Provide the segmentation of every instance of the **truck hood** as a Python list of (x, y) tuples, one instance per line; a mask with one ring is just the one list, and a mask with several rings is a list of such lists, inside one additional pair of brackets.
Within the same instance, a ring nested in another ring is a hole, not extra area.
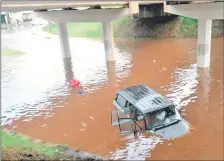
[(189, 133), (190, 126), (185, 120), (181, 119), (180, 121), (174, 124), (170, 125), (166, 127), (160, 128), (162, 129), (158, 129), (154, 131), (153, 132), (153, 133), (161, 136), (166, 139), (168, 139), (177, 138), (182, 136), (188, 133)]

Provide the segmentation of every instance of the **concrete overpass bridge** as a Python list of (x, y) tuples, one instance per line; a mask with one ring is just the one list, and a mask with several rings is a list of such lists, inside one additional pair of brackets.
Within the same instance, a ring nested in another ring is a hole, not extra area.
[[(163, 11), (171, 14), (180, 15), (197, 19), (198, 21), (198, 34), (197, 61), (198, 67), (206, 68), (210, 66), (211, 32), (212, 30), (212, 19), (224, 19), (224, 1), (211, 1), (207, 2), (195, 1), (152, 1), (109, 1), (111, 0), (95, 2), (87, 1), (86, 2), (80, 1), (35, 1), (28, 0), (24, 1), (3, 1), (1, 7), (2, 11), (7, 12), (11, 12), (33, 10), (37, 16), (57, 24), (62, 53), (63, 58), (71, 58), (70, 48), (66, 24), (68, 22), (102, 22), (103, 34), (105, 50), (105, 55), (106, 61), (111, 62), (115, 61), (114, 45), (113, 34), (113, 30), (111, 22), (119, 18), (136, 14), (140, 11), (139, 6), (144, 5), (148, 5), (158, 3), (163, 5)], [(89, 7), (88, 9), (84, 9), (79, 7)], [(117, 5), (120, 8), (116, 8)], [(103, 7), (108, 6), (105, 8)]]

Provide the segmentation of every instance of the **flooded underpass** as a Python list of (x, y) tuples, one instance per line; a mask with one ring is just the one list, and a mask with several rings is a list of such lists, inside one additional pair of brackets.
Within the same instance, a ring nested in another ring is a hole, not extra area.
[[(47, 37), (34, 35), (31, 31), (18, 32), (17, 39), (9, 34), (2, 35), (3, 44), (25, 51), (25, 54), (18, 56), (2, 56), (2, 123), (5, 128), (14, 130), (30, 137), (52, 143), (67, 145), (79, 149), (109, 157), (113, 159), (145, 159), (149, 160), (162, 159), (212, 159), (223, 159), (223, 44), (224, 38), (217, 38), (212, 40), (211, 63), (210, 69), (199, 69), (196, 65), (196, 39), (166, 39), (160, 40), (138, 39), (115, 39), (117, 58), (117, 63), (105, 63), (104, 48), (102, 41), (77, 38), (70, 38), (72, 58), (62, 61), (59, 42), (56, 36)], [(117, 90), (140, 83), (145, 84), (168, 98), (181, 108), (181, 114), (191, 127), (189, 133), (179, 138), (167, 140), (150, 133), (141, 134), (137, 138), (132, 135), (120, 135), (118, 127), (111, 126), (111, 111), (115, 108), (112, 104)], [(77, 95), (77, 91), (68, 87), (65, 83), (74, 78), (80, 80), (85, 90), (85, 95)], [(20, 33), (24, 35), (17, 42)]]

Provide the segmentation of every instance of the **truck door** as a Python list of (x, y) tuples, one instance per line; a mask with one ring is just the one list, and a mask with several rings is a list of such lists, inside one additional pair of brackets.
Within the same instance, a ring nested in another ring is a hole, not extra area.
[(141, 126), (132, 118), (129, 117), (131, 116), (127, 116), (121, 113), (118, 112), (120, 111), (114, 110), (113, 110), (111, 114), (111, 124), (114, 125), (118, 125), (119, 127), (120, 133), (124, 134), (133, 133), (138, 132), (136, 131), (141, 131), (143, 130)]

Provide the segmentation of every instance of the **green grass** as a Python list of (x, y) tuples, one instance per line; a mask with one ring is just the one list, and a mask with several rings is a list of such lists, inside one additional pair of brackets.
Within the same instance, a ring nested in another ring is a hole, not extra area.
[(1, 131), (2, 143), (2, 147), (5, 148), (23, 149), (26, 149), (30, 151), (35, 151), (48, 156), (54, 156), (56, 153), (57, 148), (56, 146), (52, 146), (48, 145), (35, 143), (30, 140), (29, 140), (21, 135), (11, 135), (4, 131)]
[(16, 55), (20, 55), (25, 54), (23, 52), (18, 50), (12, 49), (6, 47), (2, 47), (2, 51), (1, 51), (3, 55), (8, 55), (9, 56)]
[[(91, 37), (95, 38), (96, 37), (100, 37), (102, 34), (101, 23), (97, 23), (93, 22), (90, 23), (83, 22), (79, 23), (68, 23), (67, 25), (68, 35), (71, 37)], [(50, 29), (48, 25), (44, 27), (43, 26), (43, 30), (52, 34), (57, 34), (57, 28), (55, 24), (53, 24)]]
[[(83, 158), (87, 158), (82, 160), (95, 160), (95, 157), (84, 154), (83, 155), (81, 150), (74, 150), (65, 145), (58, 145), (60, 146), (43, 143), (36, 143), (30, 139), (22, 135), (10, 132), (5, 130), (1, 130), (1, 136), (2, 142), (1, 146), (2, 150), (2, 158), (5, 160), (70, 160), (75, 159), (72, 157), (76, 156), (80, 161), (80, 155), (81, 153)], [(73, 155), (68, 155), (65, 150), (73, 151)]]
[(181, 17), (179, 17), (180, 21), (180, 31), (182, 35), (193, 36), (197, 35), (196, 34), (197, 28), (197, 20), (195, 19), (190, 18), (186, 17), (179, 16)]
[[(94, 22), (75, 22), (77, 23), (71, 22), (73, 23), (67, 23), (68, 36), (69, 35), (71, 37), (86, 37), (97, 38), (102, 36), (102, 23)], [(54, 23), (51, 27), (48, 25), (44, 27), (43, 26), (43, 31), (48, 32), (53, 34), (57, 34), (57, 29), (55, 24)], [(112, 23), (115, 24), (120, 24), (125, 23), (129, 21), (129, 17), (125, 17), (117, 20)]]

